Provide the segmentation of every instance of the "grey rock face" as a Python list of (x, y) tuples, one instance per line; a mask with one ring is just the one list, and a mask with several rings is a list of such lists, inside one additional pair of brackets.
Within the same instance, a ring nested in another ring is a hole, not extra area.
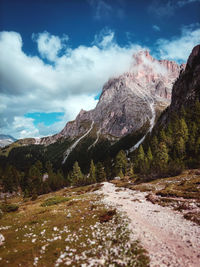
[(196, 100), (199, 99), (200, 101), (200, 45), (196, 45), (193, 49), (188, 59), (185, 71), (182, 71), (179, 78), (175, 84), (174, 83), (172, 98), (172, 102), (169, 109), (169, 113), (172, 111), (178, 111), (181, 107), (182, 105), (187, 106), (193, 105)]
[(125, 73), (118, 77), (112, 78), (104, 85), (99, 101), (95, 109), (88, 111), (81, 110), (75, 120), (67, 123), (63, 130), (58, 134), (51, 137), (42, 138), (39, 143), (49, 144), (55, 142), (60, 138), (75, 137), (83, 135), (90, 127), (92, 121), (94, 125), (99, 134), (112, 136), (115, 138), (119, 138), (124, 136), (139, 129), (148, 122), (149, 122), (151, 128), (153, 126), (156, 112), (165, 108), (170, 104), (172, 85), (179, 75), (180, 71), (185, 66), (180, 66), (174, 62), (165, 60), (161, 60), (159, 61), (150, 56), (149, 51), (141, 51), (133, 56), (133, 61), (129, 72)]

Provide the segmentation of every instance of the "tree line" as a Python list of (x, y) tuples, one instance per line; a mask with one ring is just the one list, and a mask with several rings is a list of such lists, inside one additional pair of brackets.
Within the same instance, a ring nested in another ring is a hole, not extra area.
[(148, 135), (143, 143), (134, 151), (130, 154), (123, 150), (120, 150), (115, 157), (106, 156), (104, 160), (99, 162), (90, 161), (90, 166), (89, 171), (83, 173), (79, 165), (79, 161), (74, 161), (73, 168), (66, 173), (61, 169), (54, 169), (50, 161), (45, 162), (37, 161), (23, 170), (18, 170), (13, 164), (6, 164), (5, 167), (0, 166), (0, 185), (5, 192), (23, 191), (24, 196), (35, 198), (41, 194), (57, 190), (65, 186), (81, 186), (112, 179), (117, 176), (122, 177), (126, 176), (131, 177), (136, 177), (138, 181), (151, 180), (160, 177), (165, 177), (179, 174), (185, 168), (196, 168), (200, 167), (200, 102), (196, 101), (195, 106), (188, 108), (183, 108), (177, 113), (170, 114), (170, 119), (167, 124), (154, 128), (151, 134)]

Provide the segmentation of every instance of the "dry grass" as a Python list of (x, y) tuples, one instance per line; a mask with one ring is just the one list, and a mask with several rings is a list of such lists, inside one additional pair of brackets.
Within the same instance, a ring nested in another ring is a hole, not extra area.
[[(120, 215), (115, 212), (110, 212), (110, 208), (104, 206), (100, 201), (100, 196), (92, 192), (98, 189), (100, 185), (89, 186), (76, 188), (67, 188), (56, 192), (41, 196), (37, 200), (24, 202), (21, 197), (16, 197), (9, 200), (10, 203), (17, 203), (19, 206), (19, 210), (11, 213), (5, 213), (0, 221), (0, 231), (5, 238), (5, 243), (0, 248), (0, 266), (6, 266), (10, 267), (21, 266), (67, 266), (80, 266), (85, 263), (87, 267), (89, 262), (93, 262), (95, 266), (108, 266), (112, 263), (116, 266), (148, 266), (148, 258), (143, 250), (137, 242), (130, 243), (126, 222)], [(65, 197), (71, 199), (66, 202), (61, 202), (51, 206), (42, 207), (41, 204), (51, 197), (57, 198), (61, 198)], [(109, 220), (102, 222), (100, 218), (104, 218), (106, 214), (110, 216)], [(120, 263), (120, 259), (126, 262), (125, 265)], [(117, 250), (117, 255), (113, 252)], [(119, 260), (119, 264), (115, 261)]]

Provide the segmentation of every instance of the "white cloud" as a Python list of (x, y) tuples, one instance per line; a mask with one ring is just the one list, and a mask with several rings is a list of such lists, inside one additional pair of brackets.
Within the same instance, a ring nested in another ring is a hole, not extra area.
[[(0, 32), (0, 73), (1, 77), (0, 81), (1, 115), (0, 126), (1, 132), (13, 135), (17, 138), (21, 137), (46, 135), (60, 131), (65, 124), (70, 119), (74, 119), (81, 108), (88, 110), (95, 107), (96, 103), (94, 97), (102, 88), (104, 83), (111, 77), (116, 76), (128, 70), (132, 60), (132, 54), (141, 47), (133, 44), (123, 47), (119, 46), (114, 39), (114, 31), (106, 30), (95, 36), (95, 41), (89, 46), (85, 46), (81, 45), (74, 49), (68, 48), (62, 37), (51, 35), (46, 32), (35, 35), (35, 39), (38, 45), (38, 49), (42, 56), (53, 61), (53, 65), (45, 63), (39, 56), (30, 56), (23, 52), (22, 48), (23, 44), (20, 34), (15, 32)], [(24, 117), (24, 114), (34, 112), (64, 112), (64, 118), (59, 123), (55, 123), (51, 128), (41, 124), (36, 127), (30, 119)], [(17, 126), (20, 121), (21, 127)]]
[(105, 28), (98, 34), (96, 35), (95, 36), (93, 44), (101, 48), (105, 48), (109, 46), (114, 44), (114, 39), (115, 33), (109, 29)]
[(163, 59), (167, 59), (174, 60), (182, 62), (186, 62), (186, 61), (194, 46), (200, 43), (200, 26), (197, 22), (197, 24), (192, 24), (186, 27), (186, 26), (182, 28), (181, 36), (177, 36), (171, 39), (172, 40), (163, 39), (159, 39), (157, 42), (157, 49), (159, 56)]
[(51, 35), (47, 32), (43, 32), (43, 33), (36, 34), (32, 34), (32, 38), (37, 42), (39, 52), (43, 58), (46, 58), (51, 61), (55, 61), (57, 58), (59, 53), (64, 46), (65, 48), (65, 42), (69, 39), (67, 35), (63, 35), (63, 37), (61, 38), (57, 37), (59, 36)]
[(38, 136), (39, 134), (39, 133), (38, 129), (34, 126), (34, 122), (33, 119), (29, 118), (22, 117), (18, 116), (15, 116), (12, 125), (12, 131), (16, 133), (18, 133), (18, 138), (34, 137)]
[(160, 27), (157, 25), (153, 25), (152, 27), (154, 31), (159, 32), (160, 31)]

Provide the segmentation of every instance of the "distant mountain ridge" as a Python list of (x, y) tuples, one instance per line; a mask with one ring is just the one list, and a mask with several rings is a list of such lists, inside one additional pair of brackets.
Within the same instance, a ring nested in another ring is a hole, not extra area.
[(18, 140), (13, 137), (9, 135), (0, 134), (0, 147), (4, 147), (11, 144), (12, 143)]

